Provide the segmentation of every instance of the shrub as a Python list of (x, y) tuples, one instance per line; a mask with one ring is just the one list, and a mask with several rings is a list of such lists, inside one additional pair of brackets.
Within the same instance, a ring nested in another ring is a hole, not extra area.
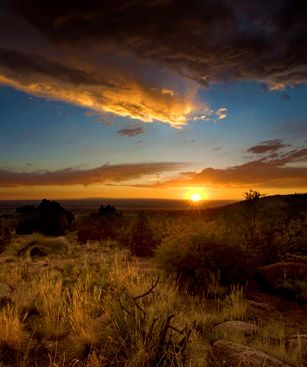
[(129, 235), (128, 233), (129, 239), (129, 246), (131, 249), (133, 255), (138, 256), (153, 256), (153, 251), (157, 244), (153, 231), (146, 215), (142, 211), (137, 217), (135, 222), (132, 226)]
[(116, 208), (110, 205), (104, 206), (102, 205), (99, 209), (97, 213), (92, 213), (86, 217), (82, 218), (77, 235), (78, 237), (78, 241), (81, 245), (89, 241), (97, 241), (105, 239), (116, 239), (118, 235), (119, 230), (122, 224), (122, 217), (120, 213), (116, 209)]
[(222, 285), (245, 283), (248, 279), (252, 271), (253, 267), (249, 259), (248, 253), (241, 247), (237, 244), (232, 242), (230, 238), (224, 238), (214, 233), (185, 233), (175, 236), (171, 236), (164, 240), (156, 252), (158, 262), (166, 271), (170, 271), (175, 273), (181, 285), (185, 286), (192, 291), (203, 291), (207, 289), (213, 274), (218, 276)]
[(276, 287), (276, 291), (278, 294), (291, 300), (295, 300), (299, 301), (306, 302), (304, 295), (307, 289), (307, 282), (288, 278), (284, 278), (277, 283)]
[(19, 221), (16, 227), (16, 233), (21, 234), (30, 234), (34, 232), (38, 232), (46, 235), (55, 236), (63, 235), (68, 228), (71, 224), (73, 219), (73, 214), (62, 207), (59, 203), (55, 201), (51, 201), (44, 199), (38, 207), (31, 205), (27, 205), (16, 209), (19, 216)]
[(6, 247), (10, 244), (11, 240), (11, 234), (9, 228), (1, 225), (1, 222), (0, 224), (0, 253), (4, 251)]

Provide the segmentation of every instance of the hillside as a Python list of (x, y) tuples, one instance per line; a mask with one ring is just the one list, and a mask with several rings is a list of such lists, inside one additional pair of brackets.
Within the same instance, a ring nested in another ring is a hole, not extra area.
[[(277, 195), (260, 197), (257, 201), (257, 207), (260, 209), (280, 209), (289, 208), (296, 209), (303, 212), (307, 211), (307, 193), (302, 194)], [(206, 212), (213, 212), (220, 213), (241, 210), (246, 208), (247, 201), (245, 200), (234, 202), (234, 203), (224, 205), (217, 207), (207, 209)]]

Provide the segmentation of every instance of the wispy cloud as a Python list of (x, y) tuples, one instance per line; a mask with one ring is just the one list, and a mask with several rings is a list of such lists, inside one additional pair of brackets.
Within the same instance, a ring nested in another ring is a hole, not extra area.
[(163, 172), (168, 172), (182, 168), (185, 165), (181, 163), (161, 163), (156, 163), (123, 164), (115, 165), (105, 165), (91, 169), (79, 169), (69, 168), (61, 170), (51, 171), (39, 171), (25, 172), (5, 170), (4, 169), (0, 170), (0, 187), (30, 186), (51, 185), (89, 185), (105, 183), (117, 183), (140, 178), (155, 174), (159, 174)]
[(227, 108), (223, 107), (221, 108), (220, 108), (216, 111), (216, 115), (219, 120), (225, 119), (227, 116)]
[(130, 128), (126, 128), (117, 130), (117, 133), (122, 136), (133, 137), (144, 133), (144, 128), (142, 127), (128, 127)]
[(269, 140), (261, 142), (258, 144), (247, 149), (247, 152), (257, 154), (261, 154), (271, 152), (276, 152), (281, 149), (285, 147), (289, 147), (290, 146), (289, 144), (285, 144), (279, 139), (275, 139), (273, 140)]
[(204, 121), (211, 121), (215, 122), (218, 120), (222, 120), (226, 118), (227, 118), (228, 110), (226, 107), (221, 107), (217, 110), (214, 110), (210, 108), (207, 106), (202, 112), (200, 115), (197, 115), (193, 116), (193, 121), (199, 121), (197, 120)]

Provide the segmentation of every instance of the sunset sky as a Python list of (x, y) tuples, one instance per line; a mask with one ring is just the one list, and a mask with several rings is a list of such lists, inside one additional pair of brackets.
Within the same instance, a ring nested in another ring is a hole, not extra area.
[(187, 198), (196, 192), (206, 199), (241, 199), (244, 192), (252, 188), (268, 195), (307, 191), (307, 3), (301, 0), (263, 1), (153, 0), (141, 1), (133, 0), (77, 1), (1, 0), (0, 9), (0, 199), (84, 198), (95, 197), (164, 198)]

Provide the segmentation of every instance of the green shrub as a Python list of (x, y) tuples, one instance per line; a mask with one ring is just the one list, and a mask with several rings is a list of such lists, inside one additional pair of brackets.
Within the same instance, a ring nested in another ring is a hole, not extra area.
[(305, 281), (296, 280), (296, 279), (285, 278), (280, 281), (276, 286), (276, 291), (278, 294), (291, 300), (294, 300), (306, 302), (305, 297), (304, 299), (304, 294), (306, 294), (307, 286), (307, 282)]
[(206, 232), (202, 233), (185, 233), (175, 236), (171, 236), (164, 240), (156, 252), (158, 263), (167, 271), (175, 273), (181, 285), (185, 286), (192, 291), (206, 291), (214, 273), (218, 276), (222, 285), (245, 283), (248, 279), (252, 271), (253, 267), (249, 259), (248, 253), (241, 247), (229, 238), (213, 233)]

